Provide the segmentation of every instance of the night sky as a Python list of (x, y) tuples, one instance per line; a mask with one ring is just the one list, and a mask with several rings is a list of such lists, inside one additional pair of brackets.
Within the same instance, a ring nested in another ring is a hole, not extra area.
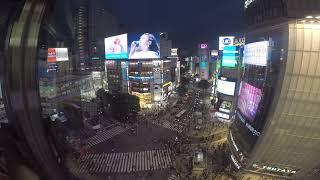
[(196, 47), (197, 44), (201, 42), (209, 42), (212, 48), (217, 46), (217, 40), (219, 35), (239, 32), (241, 29), (241, 17), (242, 11), (241, 0), (129, 0), (125, 1), (121, 0), (105, 0), (106, 8), (112, 11), (112, 12), (126, 28), (130, 32), (144, 31), (149, 32), (154, 31), (169, 32), (169, 38), (173, 40), (173, 46), (186, 49)]

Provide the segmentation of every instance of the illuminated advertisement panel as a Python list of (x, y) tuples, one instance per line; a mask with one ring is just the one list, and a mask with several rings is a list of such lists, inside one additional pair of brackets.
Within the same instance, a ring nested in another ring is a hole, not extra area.
[(226, 81), (219, 79), (218, 78), (217, 87), (217, 91), (223, 94), (230, 95), (230, 96), (234, 96), (236, 83), (234, 82)]
[(235, 67), (237, 66), (238, 58), (239, 60), (239, 55), (238, 48), (235, 46), (225, 46), (223, 50), (222, 63), (222, 67)]
[(258, 106), (261, 100), (262, 94), (261, 90), (243, 81), (242, 80), (241, 86), (240, 93), (238, 101), (238, 108), (239, 108), (241, 113), (245, 116), (247, 120), (251, 123), (254, 121), (255, 117), (257, 112)]
[(67, 61), (69, 60), (68, 55), (68, 49), (66, 48), (48, 48), (48, 51), (47, 62), (52, 63), (56, 62)]
[(248, 64), (261, 66), (265, 66), (267, 65), (267, 61), (269, 57), (269, 41), (260, 41), (262, 42), (257, 42), (248, 44), (244, 46), (244, 50), (243, 55), (244, 53), (243, 60), (244, 64)]
[(223, 36), (219, 37), (219, 50), (223, 50), (225, 46), (232, 46), (234, 45), (234, 41), (235, 37), (233, 36)]
[(123, 34), (121, 35), (114, 36), (106, 38), (105, 39), (105, 59), (127, 59), (128, 57), (127, 37), (127, 34)]
[(129, 51), (128, 58), (131, 59), (156, 59), (160, 58), (160, 34), (158, 33), (133, 33), (128, 35), (128, 53)]
[(171, 56), (178, 56), (178, 49), (176, 48), (172, 48), (171, 51)]
[(211, 56), (214, 57), (218, 56), (219, 55), (217, 50), (212, 50), (211, 52)]
[(207, 49), (208, 48), (208, 44), (202, 43), (204, 44), (200, 44), (200, 49)]

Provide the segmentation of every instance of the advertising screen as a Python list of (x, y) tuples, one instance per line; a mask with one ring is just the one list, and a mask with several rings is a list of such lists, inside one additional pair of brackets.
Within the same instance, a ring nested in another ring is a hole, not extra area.
[(219, 37), (219, 50), (223, 50), (225, 46), (232, 46), (234, 45), (234, 41), (235, 37), (233, 36), (223, 36)]
[(171, 56), (178, 56), (178, 48), (172, 48), (171, 51)]
[(47, 62), (52, 63), (56, 62), (67, 61), (69, 60), (68, 55), (68, 49), (66, 48), (48, 48), (48, 51)]
[(200, 44), (200, 49), (207, 49), (208, 48), (208, 44), (202, 43), (204, 44)]
[(128, 35), (128, 58), (131, 59), (155, 59), (160, 58), (160, 34), (158, 33), (133, 33)]
[(243, 55), (244, 53), (243, 60), (244, 64), (248, 64), (262, 66), (266, 66), (269, 55), (269, 41), (260, 41), (262, 42), (257, 42), (248, 44), (244, 46), (244, 50)]
[(236, 83), (234, 82), (226, 81), (219, 79), (218, 78), (217, 87), (217, 91), (223, 94), (230, 95), (230, 96), (234, 96)]
[(211, 56), (214, 57), (218, 56), (219, 55), (217, 50), (212, 50), (211, 52)]
[(246, 117), (248, 121), (252, 123), (254, 121), (258, 107), (259, 104), (261, 100), (262, 94), (261, 90), (243, 81), (241, 84), (240, 95), (239, 94), (238, 104), (238, 108), (239, 108), (241, 113)]
[(238, 48), (235, 46), (225, 46), (223, 50), (222, 62), (222, 66), (225, 67), (235, 67), (237, 66), (238, 58), (239, 60), (239, 55)]
[(117, 59), (127, 59), (128, 57), (127, 37), (127, 34), (124, 34), (115, 36), (105, 38), (105, 59), (112, 59), (110, 60)]

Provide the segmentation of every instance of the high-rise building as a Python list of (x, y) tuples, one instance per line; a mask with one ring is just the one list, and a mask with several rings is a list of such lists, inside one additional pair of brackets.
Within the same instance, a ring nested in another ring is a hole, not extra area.
[(320, 0), (290, 0), (286, 1), (272, 0), (246, 0), (244, 4), (246, 21), (249, 26), (246, 33), (246, 44), (244, 48), (244, 71), (239, 96), (236, 119), (231, 128), (229, 138), (231, 154), (230, 158), (238, 169), (242, 169), (242, 172), (252, 172), (260, 174), (276, 176), (280, 179), (290, 178), (295, 179), (320, 179), (320, 163), (319, 159), (320, 145), (320, 117), (319, 113), (320, 105), (320, 80), (319, 76), (320, 68), (320, 25), (317, 20), (320, 16)]
[(161, 60), (156, 59), (154, 60), (140, 60), (120, 61), (106, 61), (106, 71), (108, 86), (108, 91), (112, 93), (128, 93), (139, 97), (140, 103), (141, 108), (150, 108), (154, 106), (160, 106), (164, 104), (172, 92), (177, 83), (178, 78), (176, 78), (177, 74), (175, 72), (179, 71), (179, 67), (177, 67), (178, 62), (173, 63), (171, 59)]
[(198, 52), (198, 56), (199, 54), (200, 60), (199, 67), (200, 73), (199, 75), (201, 80), (209, 80), (209, 61), (210, 63), (209, 49), (208, 44), (200, 44), (199, 47)]
[(91, 65), (93, 69), (97, 69), (104, 66), (105, 55), (104, 44), (104, 38), (124, 33), (126, 32), (124, 27), (112, 13), (112, 12), (105, 7), (105, 3), (100, 0), (90, 0), (89, 5), (89, 19), (88, 23), (89, 31), (89, 60)]
[(75, 30), (76, 50), (76, 60), (77, 58), (76, 65), (77, 69), (85, 70), (86, 69), (86, 65), (88, 61), (89, 53), (88, 39), (89, 33), (89, 28), (88, 24), (89, 16), (89, 0), (80, 0), (78, 5), (78, 9), (76, 9), (75, 20)]

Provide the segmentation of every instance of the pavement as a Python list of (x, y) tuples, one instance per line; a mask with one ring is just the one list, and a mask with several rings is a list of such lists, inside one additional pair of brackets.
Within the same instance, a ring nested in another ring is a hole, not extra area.
[[(147, 115), (140, 115), (139, 120), (136, 124), (128, 126), (122, 126), (118, 124), (102, 129), (96, 134), (86, 140), (89, 149), (88, 154), (82, 155), (78, 160), (78, 166), (73, 166), (72, 171), (79, 176), (84, 177), (83, 179), (94, 179), (86, 177), (93, 174), (97, 179), (112, 180), (162, 180), (174, 180), (176, 177), (175, 172), (172, 170), (175, 153), (173, 152), (178, 148), (174, 145), (176, 138), (189, 133), (189, 131), (196, 123), (191, 109), (195, 103), (195, 91), (202, 93), (204, 91), (188, 86), (192, 90), (191, 97), (184, 103), (178, 104), (177, 97), (169, 99), (169, 107), (165, 110), (159, 111), (155, 114), (146, 113)], [(175, 116), (184, 109), (187, 110), (179, 119), (179, 121), (175, 120)], [(203, 117), (204, 120), (202, 124), (205, 127), (211, 118)], [(199, 100), (207, 97), (204, 95), (199, 97)], [(208, 106), (206, 102), (203, 106)]]

